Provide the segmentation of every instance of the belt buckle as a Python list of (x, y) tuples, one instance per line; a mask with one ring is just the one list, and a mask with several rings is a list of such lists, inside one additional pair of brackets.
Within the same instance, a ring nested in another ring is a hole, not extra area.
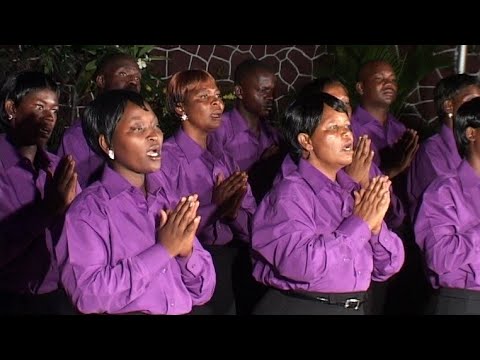
[(353, 308), (354, 310), (358, 310), (361, 304), (361, 302), (360, 300), (355, 298), (351, 298), (346, 300), (344, 306), (346, 308)]

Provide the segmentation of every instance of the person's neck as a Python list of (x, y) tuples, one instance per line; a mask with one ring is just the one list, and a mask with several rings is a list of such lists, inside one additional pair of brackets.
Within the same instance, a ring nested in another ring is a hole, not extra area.
[(470, 150), (466, 157), (468, 162), (472, 167), (477, 175), (478, 176), (480, 177), (480, 158), (478, 155), (472, 154), (472, 153)]
[(453, 131), (453, 118), (448, 117), (450, 116), (445, 116), (443, 123), (445, 125)]
[(207, 147), (207, 142), (208, 132), (206, 132), (192, 126), (189, 126), (189, 124), (185, 124), (182, 128), (185, 133), (205, 150)]
[(145, 195), (146, 193), (146, 187), (145, 174), (141, 173), (136, 173), (132, 171), (125, 171), (121, 169), (116, 168), (113, 164), (113, 169), (123, 177), (133, 186), (137, 188), (143, 192)]
[(386, 123), (388, 118), (389, 111), (389, 107), (381, 107), (377, 105), (366, 104), (362, 104), (362, 107), (370, 114), (376, 119), (377, 119), (384, 127)]
[(337, 174), (340, 169), (337, 169), (331, 168), (311, 158), (313, 157), (311, 155), (310, 158), (306, 159), (309, 163), (333, 182), (337, 182), (336, 181)]
[(246, 121), (249, 128), (251, 130), (256, 133), (259, 133), (260, 123), (260, 117), (256, 114), (254, 114), (248, 111), (243, 105), (243, 103), (239, 102), (235, 105), (237, 110)]

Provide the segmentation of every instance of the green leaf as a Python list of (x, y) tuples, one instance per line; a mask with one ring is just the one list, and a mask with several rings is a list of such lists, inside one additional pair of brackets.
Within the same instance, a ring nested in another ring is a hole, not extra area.
[(96, 59), (91, 61), (85, 66), (85, 69), (88, 71), (95, 70), (97, 66), (97, 61)]
[(137, 57), (141, 57), (145, 54), (147, 54), (154, 49), (154, 45), (143, 45), (143, 49), (142, 47), (139, 52)]

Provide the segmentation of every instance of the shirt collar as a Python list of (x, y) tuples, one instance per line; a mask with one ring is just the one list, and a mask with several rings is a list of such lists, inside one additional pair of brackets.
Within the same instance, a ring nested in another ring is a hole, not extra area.
[[(313, 190), (317, 194), (323, 189), (327, 186), (332, 187), (337, 187), (339, 186), (343, 188), (348, 181), (348, 179), (342, 174), (342, 170), (337, 173), (337, 179), (338, 183), (331, 180), (325, 175), (304, 159), (300, 159), (298, 167), (298, 171)], [(338, 178), (340, 174), (340, 180)]]
[(479, 177), (471, 166), (466, 159), (463, 159), (458, 168), (458, 176), (462, 185), (463, 188), (466, 189), (472, 188), (480, 185), (480, 179)]
[(230, 122), (233, 130), (235, 134), (250, 130), (247, 122), (236, 108), (234, 108), (230, 113)]
[(179, 129), (174, 136), (176, 142), (181, 150), (184, 154), (188, 161), (191, 162), (200, 157), (204, 150), (204, 149), (186, 134), (183, 129)]
[[(229, 114), (230, 118), (230, 122), (234, 133), (237, 134), (243, 132), (247, 132), (252, 133), (251, 129), (249, 128), (247, 120), (241, 115), (237, 108), (234, 108)], [(270, 125), (266, 119), (259, 119), (260, 134), (264, 133), (267, 137), (271, 138), (275, 141), (277, 141), (275, 132), (274, 128)]]
[[(204, 149), (183, 131), (183, 129), (179, 129), (174, 136), (175, 141), (186, 158), (189, 163), (195, 160), (200, 157), (205, 153), (206, 149)], [(207, 136), (207, 147), (208, 151), (212, 153), (216, 158), (222, 158), (223, 151), (218, 143), (213, 136)]]
[[(353, 115), (360, 124), (374, 123), (379, 125), (380, 126), (381, 126), (380, 122), (361, 106), (359, 104), (356, 109)], [(387, 124), (392, 121), (394, 121), (397, 119), (390, 113), (387, 114), (387, 119), (386, 124)]]
[(441, 127), (439, 134), (441, 138), (448, 147), (445, 151), (449, 151), (450, 152), (455, 150), (458, 153), (456, 144), (453, 132), (453, 130), (444, 124)]
[[(0, 134), (0, 148), (1, 160), (6, 170), (12, 167), (17, 165), (24, 159), (13, 144), (11, 143), (6, 134)], [(38, 146), (35, 158), (39, 165), (41, 169), (46, 171), (50, 165), (52, 161), (48, 153), (42, 148)]]
[(113, 198), (124, 191), (128, 190), (133, 187), (126, 179), (107, 165), (105, 165), (103, 171), (100, 181), (106, 190), (110, 198)]

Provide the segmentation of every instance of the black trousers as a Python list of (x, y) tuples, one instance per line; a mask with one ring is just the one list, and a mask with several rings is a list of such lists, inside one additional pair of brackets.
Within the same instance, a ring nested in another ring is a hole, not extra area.
[(63, 289), (58, 289), (49, 293), (37, 295), (25, 294), (0, 294), (0, 314), (3, 315), (76, 315), (80, 314), (74, 307)]
[(344, 306), (329, 304), (316, 300), (300, 296), (295, 296), (289, 295), (285, 292), (273, 288), (269, 288), (264, 296), (256, 306), (253, 312), (254, 315), (364, 315), (364, 305), (360, 305), (359, 309), (349, 308), (345, 308)]
[(424, 258), (418, 246), (415, 242), (414, 234), (410, 224), (406, 223), (399, 228), (395, 230), (403, 242), (405, 253), (405, 261), (400, 271), (385, 282), (376, 282), (372, 281), (369, 291), (369, 303), (367, 307), (367, 314), (378, 315), (419, 315), (424, 314), (432, 291), (426, 275), (426, 268), (424, 262)]
[(211, 300), (202, 306), (194, 307), (190, 314), (195, 315), (247, 315), (251, 313), (255, 304), (263, 295), (266, 289), (263, 285), (255, 281), (252, 275), (252, 264), (249, 246), (245, 243), (235, 240), (228, 244), (219, 246), (215, 245), (202, 245), (206, 250), (210, 252), (214, 265), (216, 273), (216, 285), (214, 293)]
[(480, 315), (480, 291), (477, 291), (464, 289), (444, 288), (440, 288), (434, 292), (430, 302), (427, 314), (436, 315)]

